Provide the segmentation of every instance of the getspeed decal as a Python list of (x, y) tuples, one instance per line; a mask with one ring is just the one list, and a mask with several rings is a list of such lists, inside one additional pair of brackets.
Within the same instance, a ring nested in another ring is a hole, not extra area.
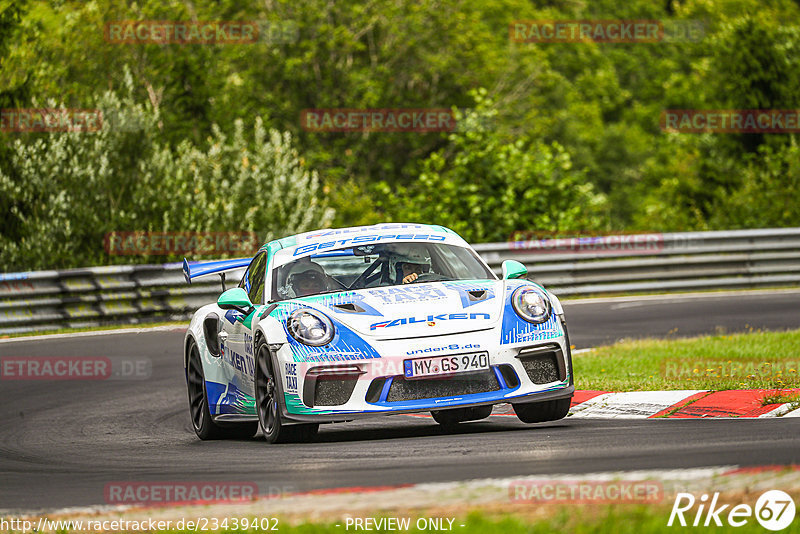
[(455, 320), (461, 320), (490, 319), (490, 314), (486, 313), (452, 313), (448, 314), (444, 313), (437, 315), (432, 314), (425, 317), (409, 317), (396, 319), (388, 321), (377, 322), (370, 325), (370, 330), (374, 330), (378, 328), (386, 328), (403, 325), (419, 323), (435, 323), (436, 321)]
[(407, 229), (410, 228), (418, 229), (437, 230), (441, 228), (433, 226), (416, 224), (379, 224), (377, 225), (357, 227), (353, 228), (337, 229), (315, 232), (305, 236), (305, 239), (311, 239), (336, 235), (359, 233), (364, 233), (370, 231)]
[(298, 246), (292, 254), (295, 256), (334, 247), (334, 246), (355, 245), (362, 243), (378, 242), (386, 240), (392, 241), (403, 240), (447, 241), (447, 236), (443, 235), (417, 234), (388, 234), (386, 235), (369, 235), (330, 241), (321, 243), (314, 243), (306, 245)]

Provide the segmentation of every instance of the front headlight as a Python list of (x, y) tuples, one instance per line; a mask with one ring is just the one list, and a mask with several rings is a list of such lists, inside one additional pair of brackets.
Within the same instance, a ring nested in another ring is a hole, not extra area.
[(551, 314), (551, 303), (543, 291), (533, 286), (521, 286), (512, 295), (512, 304), (517, 314), (525, 320), (532, 323), (539, 324), (548, 320)]
[(294, 311), (287, 320), (287, 328), (292, 337), (304, 344), (312, 346), (321, 346), (330, 342), (334, 335), (334, 328), (330, 319), (324, 314), (308, 308), (305, 308)]

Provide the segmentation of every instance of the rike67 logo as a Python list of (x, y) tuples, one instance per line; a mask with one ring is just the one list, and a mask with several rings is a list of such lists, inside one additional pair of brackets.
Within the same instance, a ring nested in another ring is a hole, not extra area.
[(746, 504), (739, 504), (732, 507), (728, 504), (718, 505), (719, 493), (714, 493), (709, 503), (709, 495), (703, 494), (697, 499), (693, 494), (685, 493), (677, 493), (667, 526), (688, 526), (691, 520), (691, 526), (721, 526), (725, 524), (735, 527), (740, 527), (745, 525), (754, 518), (764, 528), (773, 531), (781, 531), (790, 525), (794, 519), (796, 511), (794, 502), (790, 495), (780, 490), (769, 490), (762, 494), (757, 500), (754, 507)]

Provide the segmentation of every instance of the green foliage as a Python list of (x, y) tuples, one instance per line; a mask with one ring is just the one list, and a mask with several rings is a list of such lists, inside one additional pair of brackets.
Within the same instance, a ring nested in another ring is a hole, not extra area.
[(136, 103), (132, 79), (129, 74), (125, 78), (126, 94), (122, 97), (108, 90), (93, 103), (105, 116), (101, 131), (37, 134), (29, 139), (17, 139), (12, 145), (11, 172), (0, 170), (0, 197), (7, 206), (0, 229), (0, 264), (13, 269), (52, 268), (129, 261), (125, 258), (108, 257), (104, 249), (104, 235), (114, 231), (254, 231), (265, 240), (327, 225), (334, 216), (320, 192), (318, 173), (308, 170), (292, 144), (291, 134), (265, 129), (261, 118), (256, 118), (251, 139), (245, 133), (244, 121), (238, 121), (230, 140), (215, 125), (206, 149), (185, 141), (174, 150), (158, 141), (162, 119), (158, 107)]
[(721, 192), (709, 219), (709, 226), (721, 228), (751, 228), (796, 226), (800, 220), (800, 203), (797, 198), (800, 187), (800, 148), (795, 143), (775, 149), (761, 146), (758, 154), (750, 154), (745, 158), (740, 185), (736, 189)]
[(179, 145), (176, 158), (166, 162), (162, 170), (176, 189), (178, 198), (190, 200), (178, 208), (165, 213), (165, 218), (176, 219), (168, 222), (177, 230), (210, 231), (223, 229), (256, 231), (263, 242), (328, 225), (333, 217), (333, 210), (327, 208), (321, 194), (318, 174), (305, 168), (303, 160), (292, 146), (292, 136), (288, 132), (266, 131), (261, 118), (256, 117), (252, 140), (246, 139), (244, 123), (241, 119), (236, 121), (234, 134), (229, 140), (215, 124), (208, 149), (203, 151), (186, 142)]
[[(0, 268), (8, 270), (108, 262), (96, 245), (98, 233), (123, 229), (255, 229), (266, 237), (315, 224), (353, 225), (403, 219), (448, 224), (475, 241), (505, 239), (515, 230), (678, 231), (740, 227), (800, 225), (797, 209), (796, 134), (673, 134), (658, 128), (663, 109), (797, 108), (800, 101), (800, 28), (800, 6), (795, 0), (708, 0), (556, 2), (428, 0), (361, 3), (318, 0), (194, 0), (142, 0), (132, 3), (107, 0), (0, 1), (0, 107), (29, 107), (54, 100), (70, 107), (93, 107), (110, 91), (122, 95), (121, 113), (137, 113), (140, 129), (82, 134), (0, 134)], [(491, 127), (449, 133), (313, 132), (300, 127), (301, 111), (316, 108), (474, 108), (482, 117), (491, 116)], [(236, 45), (118, 44), (105, 40), (104, 24), (122, 20), (244, 20), (296, 25), (297, 40)], [(642, 19), (705, 25), (700, 40), (674, 39), (656, 43), (520, 43), (509, 41), (509, 23), (516, 20), (577, 20)], [(249, 183), (284, 200), (272, 207), (273, 198), (253, 199)], [(44, 230), (60, 242), (45, 250)]]
[[(586, 181), (584, 172), (573, 168), (569, 155), (558, 143), (548, 144), (523, 138), (512, 140), (504, 138), (487, 126), (495, 116), (490, 103), (477, 94), (478, 107), (464, 115), (456, 113), (463, 130), (448, 135), (448, 146), (433, 153), (422, 162), (420, 177), (406, 189), (401, 189), (399, 197), (406, 199), (394, 217), (399, 220), (422, 221), (449, 226), (471, 241), (505, 241), (516, 230), (555, 228), (566, 230), (583, 230), (597, 227), (601, 220), (600, 214), (605, 198), (594, 192), (592, 185)], [(384, 184), (385, 195), (390, 197), (389, 185)]]

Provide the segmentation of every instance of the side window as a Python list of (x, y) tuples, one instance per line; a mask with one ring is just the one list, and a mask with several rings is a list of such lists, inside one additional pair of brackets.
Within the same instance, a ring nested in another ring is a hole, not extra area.
[(246, 290), (252, 303), (257, 305), (263, 302), (264, 293), (266, 253), (262, 251), (251, 263), (241, 282), (240, 286)]

